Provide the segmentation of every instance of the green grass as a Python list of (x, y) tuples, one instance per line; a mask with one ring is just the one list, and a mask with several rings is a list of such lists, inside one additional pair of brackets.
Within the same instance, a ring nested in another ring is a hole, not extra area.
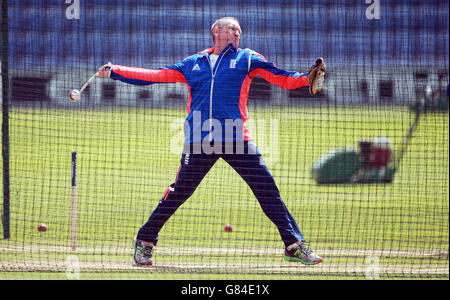
[[(132, 266), (132, 239), (155, 207), (168, 185), (174, 181), (181, 155), (173, 150), (180, 140), (180, 125), (185, 116), (185, 110), (161, 109), (109, 108), (96, 110), (37, 108), (12, 108), (10, 122), (11, 156), (11, 239), (0, 239), (0, 279), (44, 278), (55, 279), (67, 278), (67, 258), (75, 258), (80, 262), (80, 279), (309, 279), (364, 278), (371, 262), (367, 260), (376, 257), (381, 278), (448, 278), (449, 196), (448, 113), (427, 114), (423, 116), (392, 184), (317, 186), (310, 176), (312, 163), (322, 154), (330, 149), (345, 146), (356, 147), (359, 140), (385, 135), (391, 138), (394, 149), (398, 148), (412, 121), (413, 115), (404, 107), (320, 107), (264, 107), (252, 110), (249, 127), (273, 174), (286, 204), (314, 250), (324, 257), (324, 262), (316, 266), (304, 266), (283, 260), (283, 247), (276, 228), (264, 215), (252, 193), (241, 178), (221, 160), (217, 163), (191, 198), (176, 212), (163, 229), (154, 255), (155, 267), (149, 269)], [(71, 180), (71, 150), (78, 152), (78, 248), (73, 252), (70, 248)], [(39, 223), (46, 223), (50, 229), (43, 234), (35, 229)], [(233, 225), (233, 233), (224, 232), (223, 226), (229, 223)]]

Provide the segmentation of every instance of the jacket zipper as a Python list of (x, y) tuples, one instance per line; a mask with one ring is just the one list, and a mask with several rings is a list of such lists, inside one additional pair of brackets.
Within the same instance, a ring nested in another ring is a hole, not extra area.
[[(207, 57), (209, 64), (211, 72), (212, 77), (210, 93), (210, 98), (209, 117), (209, 140), (211, 143), (212, 139), (212, 108), (213, 92), (215, 77), (217, 71), (219, 67), (221, 61), (223, 57), (228, 51), (230, 49), (229, 47), (226, 51), (221, 54), (216, 63), (214, 67), (213, 67), (211, 67), (211, 62), (208, 55)], [(216, 71), (214, 73), (214, 68), (215, 68)]]

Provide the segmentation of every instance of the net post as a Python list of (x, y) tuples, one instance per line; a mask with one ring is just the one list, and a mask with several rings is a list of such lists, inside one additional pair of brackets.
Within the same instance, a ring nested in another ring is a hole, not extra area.
[(77, 175), (77, 153), (74, 149), (72, 152), (72, 175), (71, 184), (72, 188), (71, 195), (71, 246), (72, 250), (75, 250), (77, 245), (76, 246), (77, 234), (77, 187), (76, 183)]
[(2, 42), (1, 51), (1, 66), (2, 88), (2, 147), (3, 169), (3, 212), (2, 216), (3, 234), (4, 239), (10, 239), (10, 187), (9, 164), (10, 151), (9, 144), (9, 76), (8, 72), (9, 68), (8, 61), (9, 63), (9, 45), (8, 22), (8, 0), (1, 0), (1, 38)]

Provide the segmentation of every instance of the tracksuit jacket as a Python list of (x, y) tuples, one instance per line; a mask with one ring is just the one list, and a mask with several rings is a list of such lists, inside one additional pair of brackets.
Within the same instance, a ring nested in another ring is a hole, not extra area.
[[(269, 82), (286, 89), (294, 89), (309, 85), (306, 78), (307, 73), (302, 74), (286, 71), (277, 67), (274, 63), (268, 61), (261, 55), (249, 49), (237, 49), (231, 44), (220, 53), (213, 70), (210, 66), (209, 55), (214, 52), (214, 48), (207, 49), (189, 57), (178, 63), (156, 70), (141, 69), (116, 65), (112, 67), (110, 78), (136, 85), (147, 85), (157, 83), (186, 83), (189, 93), (189, 98), (187, 104), (187, 115), (186, 123), (190, 126), (185, 128), (185, 144), (202, 142), (207, 140), (224, 142), (251, 141), (252, 138), (244, 123), (248, 120), (247, 102), (251, 81), (257, 74)], [(215, 128), (219, 126), (219, 121), (222, 128)]]
[[(185, 124), (185, 146), (206, 141), (235, 142), (243, 141), (246, 149), (245, 153), (250, 153), (254, 155), (226, 154), (201, 154), (183, 153), (175, 182), (169, 186), (148, 220), (139, 230), (137, 239), (157, 244), (158, 234), (166, 222), (175, 212), (193, 193), (204, 177), (219, 158), (224, 159), (247, 183), (258, 200), (264, 212), (277, 227), (286, 247), (297, 241), (304, 240), (299, 228), (283, 202), (275, 182), (244, 124), (248, 120), (247, 101), (250, 85), (254, 76), (259, 75), (268, 81), (283, 88), (292, 89), (308, 86), (306, 75), (280, 69), (259, 54), (248, 49), (235, 49), (231, 43), (218, 57), (213, 69), (210, 66), (210, 54), (214, 52), (214, 48), (207, 49), (197, 54), (188, 57), (181, 62), (156, 70), (141, 69), (115, 65), (111, 69), (110, 78), (137, 85), (146, 85), (156, 83), (186, 83), (189, 93), (187, 108), (188, 115)], [(219, 132), (216, 127), (222, 127)]]

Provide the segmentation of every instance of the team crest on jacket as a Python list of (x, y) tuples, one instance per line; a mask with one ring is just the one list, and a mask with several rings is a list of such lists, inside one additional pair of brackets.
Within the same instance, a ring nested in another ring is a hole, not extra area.
[(236, 59), (232, 59), (230, 60), (230, 64), (229, 68), (233, 68), (232, 69), (236, 68)]
[(192, 71), (196, 71), (200, 70), (200, 68), (198, 64), (197, 64), (193, 67)]

